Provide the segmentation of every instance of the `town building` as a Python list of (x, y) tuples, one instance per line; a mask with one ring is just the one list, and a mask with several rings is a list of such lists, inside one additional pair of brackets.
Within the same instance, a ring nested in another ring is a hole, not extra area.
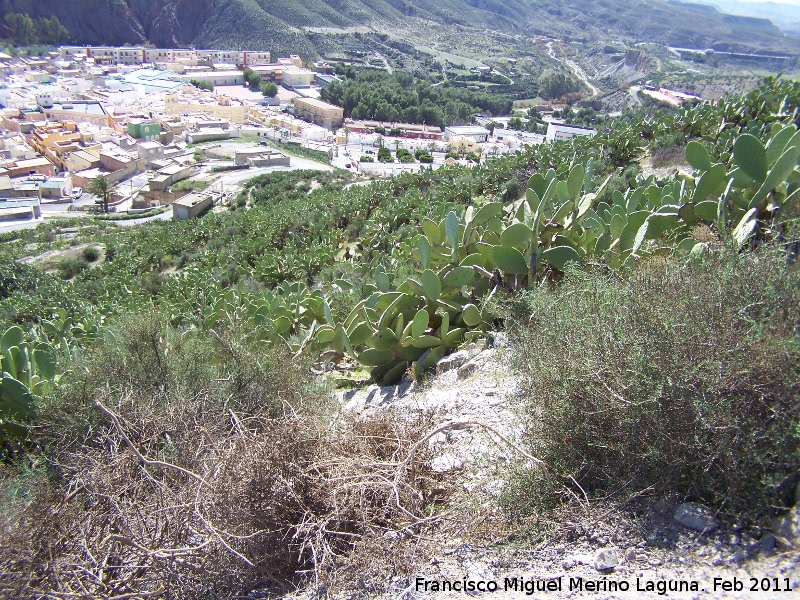
[(214, 193), (207, 191), (191, 193), (173, 202), (173, 217), (182, 220), (187, 220), (198, 216), (213, 205), (214, 197)]
[(90, 58), (95, 64), (108, 65), (167, 64), (171, 63), (184, 64), (197, 64), (201, 63), (214, 64), (223, 63), (243, 67), (266, 64), (270, 63), (270, 51), (249, 51), (177, 49), (153, 48), (146, 48), (141, 46), (127, 47), (95, 46), (62, 46), (59, 50), (59, 56), (62, 61), (76, 62), (84, 62)]
[(51, 199), (49, 200), (65, 198), (69, 196), (72, 189), (72, 179), (69, 175), (65, 177), (51, 177), (46, 181), (40, 183), (38, 191), (40, 199)]
[(132, 118), (127, 121), (126, 131), (129, 135), (137, 140), (150, 141), (160, 140), (161, 126), (156, 120), (148, 120), (137, 118)]
[(185, 74), (177, 76), (183, 83), (188, 84), (192, 81), (207, 81), (215, 86), (236, 85), (244, 85), (243, 71), (229, 70), (212, 71), (208, 70), (188, 70)]
[(113, 126), (113, 121), (108, 114), (100, 102), (79, 100), (56, 102), (49, 106), (43, 106), (42, 109), (46, 118), (52, 121), (73, 121), (77, 123), (89, 123), (98, 126)]
[(549, 141), (556, 141), (567, 140), (577, 136), (593, 136), (598, 132), (594, 129), (587, 127), (562, 123), (549, 122), (546, 135), (546, 139)]
[(480, 143), (487, 142), (490, 135), (490, 131), (483, 127), (469, 125), (471, 126), (447, 126), (444, 130), (444, 139), (449, 140), (451, 136), (456, 136), (466, 138), (471, 138), (476, 142)]
[(342, 125), (343, 121), (343, 109), (339, 107), (320, 100), (308, 98), (294, 98), (294, 114), (326, 128), (336, 128)]
[(303, 87), (307, 87), (313, 84), (315, 79), (315, 72), (304, 69), (292, 67), (284, 70), (283, 72), (282, 81), (283, 85), (292, 88)]
[(227, 96), (219, 96), (215, 98), (209, 94), (186, 95), (168, 94), (164, 97), (165, 107), (164, 111), (167, 115), (180, 114), (202, 114), (223, 119), (233, 123), (241, 124), (246, 122), (248, 113), (248, 107), (242, 103)]
[(343, 124), (347, 129), (349, 133), (374, 133), (376, 129), (383, 130), (385, 134), (390, 134), (394, 136), (416, 139), (437, 140), (443, 139), (443, 132), (441, 127), (421, 124), (399, 123), (394, 123), (366, 120), (358, 120), (346, 119)]

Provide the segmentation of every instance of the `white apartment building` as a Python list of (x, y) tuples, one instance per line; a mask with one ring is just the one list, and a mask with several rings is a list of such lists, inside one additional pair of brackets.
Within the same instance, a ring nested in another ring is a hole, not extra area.
[(554, 141), (567, 140), (577, 136), (593, 136), (598, 132), (592, 128), (562, 123), (549, 122), (546, 137), (547, 141)]
[(236, 51), (208, 49), (204, 50), (184, 49), (172, 49), (135, 47), (87, 46), (63, 46), (59, 48), (60, 57), (65, 60), (72, 60), (76, 55), (94, 59), (97, 64), (117, 64), (132, 65), (146, 63), (160, 63), (185, 62), (190, 63), (205, 62), (231, 64), (241, 67), (256, 66), (270, 64), (270, 51)]

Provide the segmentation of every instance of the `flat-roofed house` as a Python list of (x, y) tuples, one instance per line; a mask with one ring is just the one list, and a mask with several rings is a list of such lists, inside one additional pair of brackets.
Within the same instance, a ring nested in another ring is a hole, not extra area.
[(556, 141), (567, 140), (577, 136), (594, 136), (597, 132), (596, 130), (591, 128), (563, 123), (557, 123), (549, 122), (546, 137), (548, 141)]
[(342, 125), (343, 121), (343, 108), (327, 103), (323, 101), (309, 98), (294, 98), (294, 108), (295, 114), (316, 124), (328, 128), (336, 128)]
[(197, 193), (191, 193), (173, 202), (173, 217), (181, 220), (185, 220), (199, 216), (203, 212), (213, 204), (213, 193), (205, 191)]

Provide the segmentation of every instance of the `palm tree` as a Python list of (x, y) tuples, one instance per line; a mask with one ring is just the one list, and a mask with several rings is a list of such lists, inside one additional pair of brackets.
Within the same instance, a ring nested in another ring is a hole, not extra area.
[(88, 192), (101, 198), (104, 213), (108, 213), (109, 209), (108, 205), (111, 194), (111, 184), (105, 175), (99, 175), (91, 181), (87, 187)]

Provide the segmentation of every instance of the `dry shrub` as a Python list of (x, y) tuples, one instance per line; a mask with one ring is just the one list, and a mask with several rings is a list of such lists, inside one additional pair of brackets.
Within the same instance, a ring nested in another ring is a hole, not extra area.
[(156, 317), (120, 328), (114, 340), (100, 345), (64, 391), (43, 410), (40, 436), (46, 443), (33, 466), (1, 481), (0, 491), (5, 497), (0, 518), (0, 596), (19, 598), (147, 598), (226, 598), (258, 589), (283, 590), (323, 575), (355, 547), (370, 547), (388, 531), (412, 534), (424, 524), (427, 446), (421, 447), (414, 461), (405, 462), (415, 442), (430, 425), (426, 418), (402, 419), (389, 414), (371, 419), (332, 420), (322, 395), (303, 374), (309, 369), (282, 353), (257, 354), (240, 344), (238, 334), (209, 335), (174, 331)]
[(651, 164), (653, 168), (659, 168), (667, 166), (678, 166), (687, 164), (685, 157), (685, 146), (677, 145), (665, 146), (652, 151)]
[[(530, 422), (528, 443), (531, 453), (543, 459), (579, 497), (583, 490), (598, 495), (630, 493), (652, 486), (656, 492), (698, 499), (724, 512), (757, 519), (768, 515), (772, 507), (786, 506), (800, 474), (800, 271), (780, 248), (765, 248), (742, 255), (724, 249), (689, 265), (674, 261), (651, 261), (623, 276), (572, 272), (555, 291), (537, 290), (529, 298), (530, 325), (524, 328), (517, 361), (524, 379), (523, 397)], [(509, 499), (539, 498), (536, 473), (530, 473)]]

